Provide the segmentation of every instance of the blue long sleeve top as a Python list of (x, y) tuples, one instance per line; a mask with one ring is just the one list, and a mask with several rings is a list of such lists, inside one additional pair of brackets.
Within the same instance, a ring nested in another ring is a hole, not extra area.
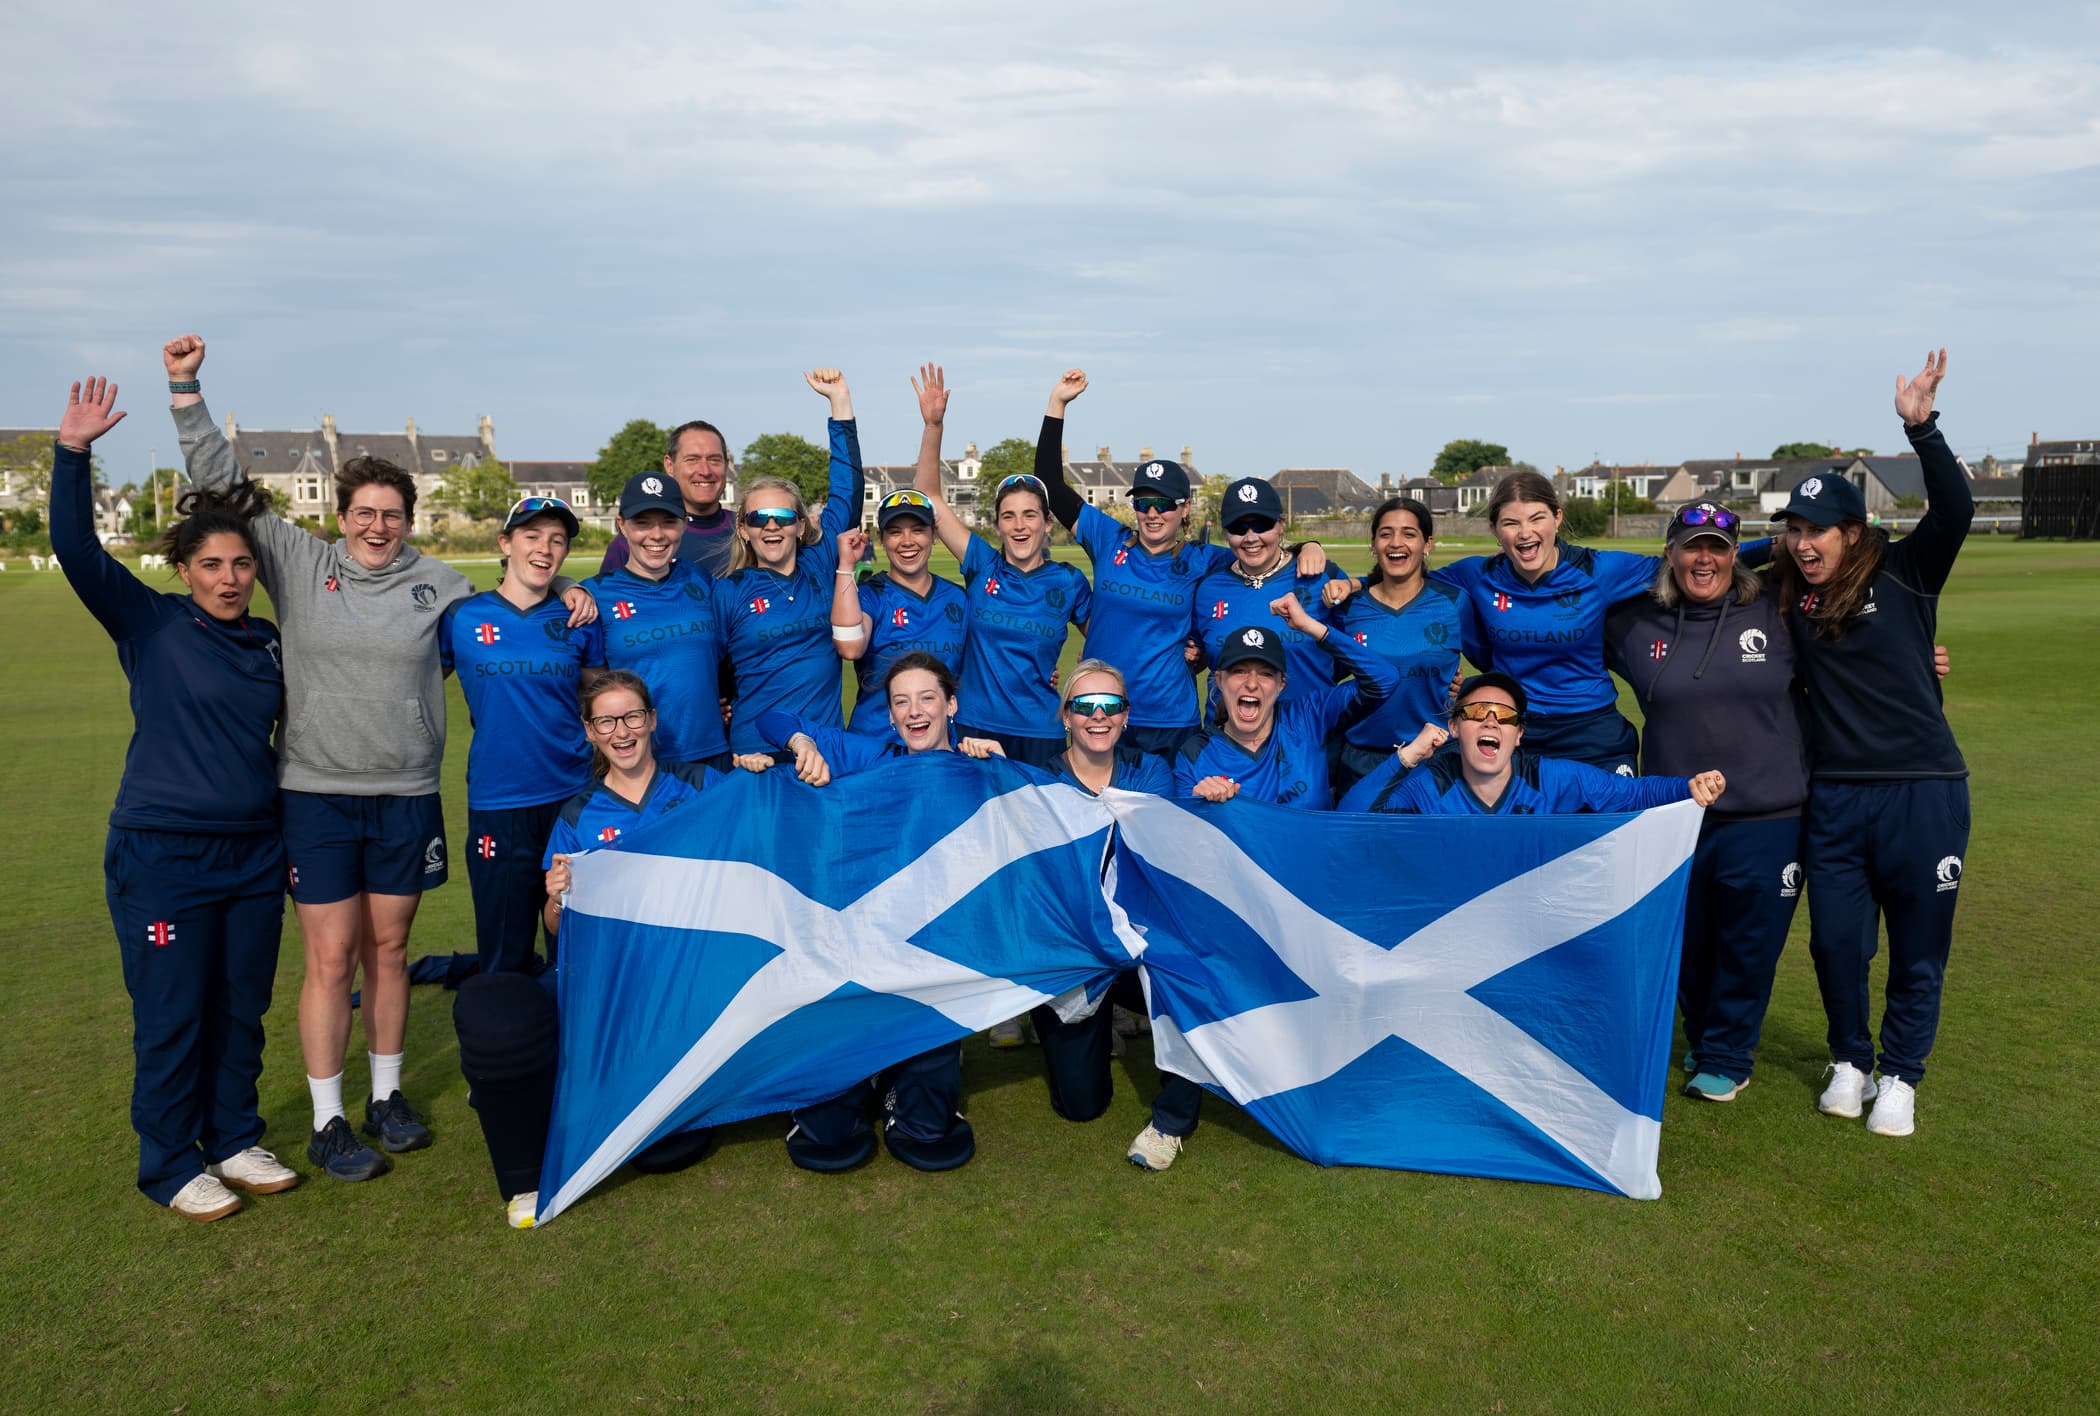
[(252, 616), (221, 622), (184, 595), (154, 592), (104, 550), (93, 529), (90, 455), (60, 446), (55, 451), (50, 501), (50, 541), (66, 578), (82, 602), (113, 640), (128, 683), (134, 726), (110, 823), (117, 828), (244, 836), (278, 830), (277, 762), (272, 740), (285, 701), (280, 638), (274, 623)]
[(1396, 754), (1359, 782), (1344, 799), (1341, 810), (1442, 815), (1516, 815), (1633, 812), (1690, 798), (1688, 777), (1624, 777), (1578, 761), (1544, 757), (1519, 749), (1508, 784), (1492, 809), (1480, 801), (1464, 780), (1462, 762), (1456, 749), (1446, 749), (1410, 771), (1402, 767)]
[(1316, 641), (1351, 678), (1348, 683), (1320, 688), (1289, 702), (1278, 700), (1271, 732), (1259, 750), (1251, 753), (1219, 729), (1196, 735), (1185, 744), (1173, 767), (1175, 793), (1189, 797), (1198, 781), (1217, 775), (1238, 783), (1240, 797), (1315, 810), (1326, 810), (1333, 804), (1326, 743), (1331, 733), (1378, 709), (1396, 690), (1399, 680), (1392, 666), (1349, 636), (1332, 630)]

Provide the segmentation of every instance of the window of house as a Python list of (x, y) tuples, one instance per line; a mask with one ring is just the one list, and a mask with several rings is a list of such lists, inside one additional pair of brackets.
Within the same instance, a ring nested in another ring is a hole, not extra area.
[(432, 449), (430, 455), (434, 462), (442, 463), (447, 461), (449, 455), (445, 449)]
[(315, 476), (302, 476), (297, 479), (295, 487), (295, 499), (300, 502), (320, 502), (326, 500), (325, 479)]

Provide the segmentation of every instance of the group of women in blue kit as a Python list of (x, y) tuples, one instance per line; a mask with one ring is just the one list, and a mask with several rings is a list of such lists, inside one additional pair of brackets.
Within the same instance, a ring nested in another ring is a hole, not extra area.
[[(1519, 472), (1497, 485), (1486, 514), (1501, 551), (1430, 568), (1435, 522), (1421, 502), (1394, 497), (1371, 516), (1373, 570), (1360, 582), (1329, 568), (1318, 545), (1285, 548), (1276, 489), (1252, 477), (1225, 488), (1222, 548), (1188, 540), (1189, 474), (1168, 459), (1138, 467), (1130, 528), (1083, 502), (1063, 476), (1063, 416), (1088, 383), (1073, 369), (1053, 389), (1032, 474), (1003, 478), (989, 496), (995, 545), (971, 535), (942, 498), (939, 456), (949, 392), (938, 367), (915, 379), (923, 423), (916, 487), (883, 498), (875, 521), (888, 569), (860, 579), (862, 473), (849, 391), (835, 369), (805, 376), (830, 405), (830, 495), (814, 517), (792, 483), (761, 477), (744, 486), (731, 559), (719, 576), (680, 559), (692, 522), (672, 467), (631, 478), (618, 503), (624, 561), (576, 587), (558, 577), (578, 522), (557, 499), (523, 498), (503, 523), (503, 580), (483, 595), (404, 545), (413, 479), (361, 458), (338, 478), (339, 542), (325, 543), (277, 520), (239, 479), (198, 395), (203, 342), (187, 335), (164, 352), (194, 480), (166, 547), (189, 596), (150, 593), (85, 532), (89, 444), (116, 421), (113, 387), (77, 388), (61, 430), (53, 498), (54, 546), (83, 599), (116, 639), (141, 712), (109, 840), (110, 899), (134, 1004), (141, 1189), (195, 1219), (298, 1180), (261, 1145), (254, 1090), (279, 928), (273, 900), (287, 869), (308, 949), (299, 1023), (317, 1115), (308, 1158), (342, 1180), (382, 1174), (387, 1161), (351, 1134), (339, 1099), (350, 973), (362, 965), (375, 1084), (363, 1131), (388, 1152), (428, 1145), (430, 1131), (397, 1086), (407, 989), (389, 984), (420, 890), (443, 880), (443, 826), (423, 777), (442, 750), (442, 710), (425, 707), (439, 673), (457, 672), (476, 728), (469, 759), (469, 841), (480, 963), (454, 1008), (463, 1065), (512, 1224), (531, 1225), (561, 1030), (537, 935), (553, 960), (569, 858), (722, 786), (728, 771), (792, 770), (810, 785), (928, 751), (1004, 756), (1079, 786), (1330, 809), (1483, 814), (1631, 810), (1689, 797), (1709, 807), (1694, 864), (1681, 990), (1693, 1095), (1727, 1101), (1745, 1082), (1794, 900), (1807, 887), (1833, 1062), (1821, 1109), (1906, 1135), (1934, 1029), (1968, 822), (1963, 768), (1940, 709), (1931, 645), (1935, 602), (1969, 522), (1968, 489), (1931, 413), (1945, 355), (1899, 387), (1897, 405), (1925, 467), (1932, 511), (1902, 542), (1869, 524), (1857, 488), (1839, 476), (1806, 479), (1780, 514), (1782, 537), (1739, 552), (1736, 514), (1703, 502), (1673, 517), (1660, 558), (1569, 545), (1550, 482)], [(877, 1149), (869, 1103), (884, 1097), (879, 1136), (907, 1164), (950, 1169), (973, 1154), (954, 1043), (793, 1118), (789, 1155), (813, 1170), (857, 1165)], [(1107, 1109), (1115, 1034), (1108, 1006), (1077, 1023), (1035, 1013), (1056, 1112), (1085, 1121)], [(408, 704), (422, 750), (360, 770), (306, 744)], [(1166, 1074), (1150, 1121), (1125, 1153), (1148, 1170), (1171, 1166), (1196, 1125), (1201, 1089)], [(1877, 1056), (1866, 980), (1882, 916), (1893, 959)], [(704, 1134), (661, 1139), (635, 1159), (641, 1169), (677, 1169), (705, 1153)], [(1631, 684), (1649, 725), (1645, 753), (1617, 707), (1612, 670)], [(1086, 550), (1093, 579), (1048, 555), (1053, 518)], [(286, 619), (284, 635), (246, 613), (258, 574)], [(1085, 658), (1060, 689), (1056, 667), (1070, 626), (1085, 631)], [(961, 565), (960, 586), (930, 573), (936, 539)], [(322, 831), (289, 806), (304, 793), (336, 814)], [(859, 680), (852, 722), (841, 715), (840, 662)], [(196, 779), (219, 783), (227, 800), (199, 803)], [(1112, 996), (1143, 1010), (1129, 976)]]

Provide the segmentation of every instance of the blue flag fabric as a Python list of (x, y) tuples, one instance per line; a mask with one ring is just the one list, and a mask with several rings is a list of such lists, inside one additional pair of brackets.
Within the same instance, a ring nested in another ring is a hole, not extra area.
[(1312, 813), (1246, 801), (1213, 806), (1111, 790), (1098, 799), (1010, 764), (941, 753), (898, 759), (814, 790), (784, 771), (741, 775), (607, 850), (576, 857), (562, 930), (560, 1071), (540, 1195), (544, 1224), (656, 1137), (823, 1101), (898, 1061), (1053, 1000), (1068, 1016), (1095, 1003), (1115, 970), (1142, 956), (1158, 1062), (1242, 1104), (1295, 1153), (1323, 1164), (1361, 1164), (1561, 1183), (1651, 1199), (1661, 1193), (1656, 1165), (1686, 884), (1701, 815), (1689, 802), (1629, 816), (1423, 818)]
[(1297, 1154), (1324, 1164), (1356, 1164), (1551, 1182), (1652, 1199), (1660, 1194), (1657, 1159), (1686, 889), (1702, 813), (1688, 802), (1636, 814), (1461, 818), (1312, 814), (1260, 803), (1213, 804), (1117, 795), (1116, 897), (1142, 936), (1158, 1064), (1236, 1100)]
[(653, 1138), (785, 1110), (833, 1097), (889, 1065), (1066, 995), (1097, 996), (1133, 956), (1101, 886), (1112, 820), (1099, 801), (1011, 764), (942, 753), (897, 759), (813, 789), (784, 770), (735, 776), (607, 850), (576, 856), (562, 924), (560, 1066), (540, 1189), (545, 1223)]

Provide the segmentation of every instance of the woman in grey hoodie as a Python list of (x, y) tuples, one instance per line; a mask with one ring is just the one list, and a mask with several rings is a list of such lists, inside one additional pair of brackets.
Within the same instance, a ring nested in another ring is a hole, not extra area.
[[(445, 882), (446, 858), (439, 776), (446, 732), (438, 633), (445, 609), (475, 593), (464, 575), (406, 545), (417, 490), (411, 475), (381, 458), (357, 457), (344, 464), (336, 478), (338, 541), (325, 540), (269, 513), (250, 523), (261, 576), (283, 628), (287, 701), (277, 755), (290, 886), (306, 948), (298, 1021), (314, 1116), (308, 1157), (336, 1179), (364, 1180), (385, 1172), (389, 1163), (352, 1133), (341, 1100), (343, 1061), (350, 1036), (350, 984), (361, 967), (372, 1085), (362, 1130), (391, 1152), (428, 1146), (431, 1134), (401, 1093), (400, 1075), (408, 1005), (407, 940), (423, 891)], [(186, 334), (163, 346), (173, 411), (190, 478), (197, 487), (224, 487), (241, 474), (240, 461), (204, 406), (197, 376), (206, 352), (202, 338)], [(568, 581), (555, 586), (583, 623), (597, 614), (589, 596)]]

